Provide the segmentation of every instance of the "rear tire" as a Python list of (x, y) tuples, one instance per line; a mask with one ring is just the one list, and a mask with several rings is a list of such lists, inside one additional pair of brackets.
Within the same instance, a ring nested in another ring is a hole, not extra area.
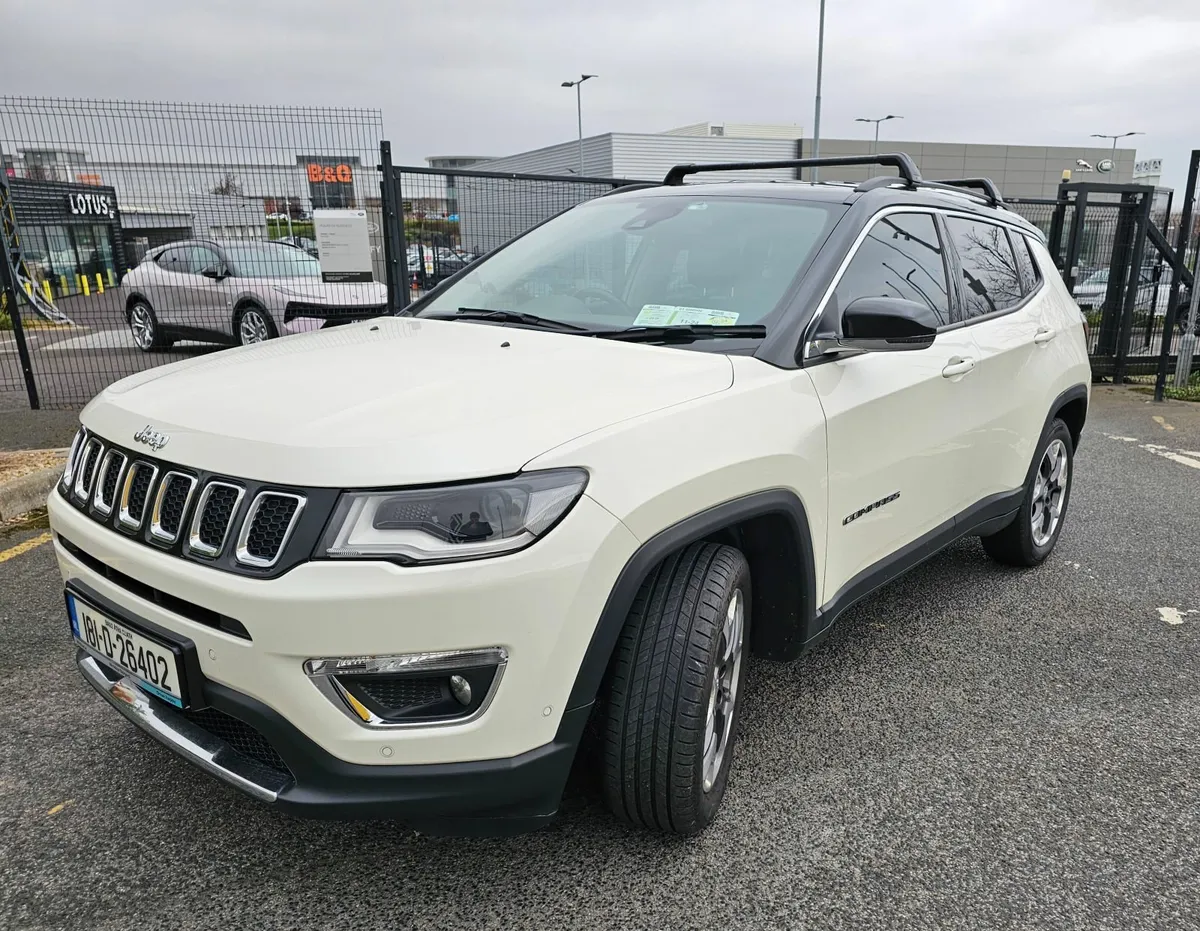
[(713, 822), (724, 795), (738, 729), (750, 625), (751, 582), (748, 564), (739, 549), (711, 543), (695, 543), (663, 560), (644, 582), (627, 617), (607, 675), (600, 727), (605, 801), (614, 814), (635, 826), (682, 835), (696, 834)]
[(1062, 420), (1055, 419), (1041, 439), (1034, 460), (1036, 465), (1027, 483), (1021, 507), (1015, 520), (1006, 528), (981, 540), (987, 554), (1000, 563), (1021, 567), (1033, 567), (1044, 561), (1053, 550), (1065, 520), (1073, 477), (1073, 440), (1069, 429)]

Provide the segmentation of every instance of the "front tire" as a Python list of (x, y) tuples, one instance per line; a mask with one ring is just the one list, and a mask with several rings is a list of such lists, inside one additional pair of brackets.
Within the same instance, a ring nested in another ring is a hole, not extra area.
[(1033, 567), (1044, 561), (1053, 550), (1065, 520), (1073, 475), (1073, 440), (1069, 429), (1063, 421), (1055, 419), (1039, 443), (1035, 459), (1036, 466), (1027, 482), (1021, 508), (1016, 519), (1006, 528), (982, 539), (983, 548), (993, 559), (1004, 564), (1021, 567)]
[(131, 334), (138, 349), (144, 352), (149, 352), (168, 348), (172, 345), (172, 341), (164, 338), (156, 316), (150, 305), (145, 300), (138, 300), (130, 307), (128, 318)]
[(255, 305), (247, 305), (239, 310), (235, 316), (234, 327), (235, 337), (239, 346), (253, 345), (277, 337), (277, 331), (269, 314), (263, 309)]
[(697, 834), (713, 821), (724, 796), (737, 735), (750, 623), (751, 585), (749, 566), (739, 549), (711, 543), (696, 543), (666, 558), (643, 583), (622, 630), (608, 674), (601, 729), (604, 793), (607, 806), (619, 817), (636, 826), (681, 835)]

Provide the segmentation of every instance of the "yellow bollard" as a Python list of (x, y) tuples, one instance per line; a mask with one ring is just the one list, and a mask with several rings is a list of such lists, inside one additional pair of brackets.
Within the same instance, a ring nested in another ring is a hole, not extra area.
[(104, 288), (101, 275), (98, 272), (95, 277), (97, 293), (101, 295), (104, 291)]
[(111, 288), (116, 286), (115, 274), (112, 269), (107, 269), (108, 286)]
[(69, 292), (69, 287), (67, 277), (64, 275), (60, 275), (60, 294), (64, 297), (68, 296)]
[(53, 297), (50, 282), (45, 278), (42, 283), (43, 285), (43, 290), (47, 301), (51, 303), (53, 302)]
[(28, 296), (32, 299), (32, 286), (31, 282), (27, 281), (24, 284), (24, 288)]
[(86, 296), (90, 295), (90, 289), (88, 279), (86, 275), (80, 278), (82, 285), (82, 293)]

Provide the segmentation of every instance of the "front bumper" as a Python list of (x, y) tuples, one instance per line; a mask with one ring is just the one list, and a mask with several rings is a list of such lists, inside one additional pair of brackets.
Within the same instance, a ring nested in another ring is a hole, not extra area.
[(81, 650), (76, 659), (84, 679), (111, 705), (135, 725), (192, 764), (253, 797), (296, 815), (323, 818), (395, 818), (424, 833), (454, 836), (507, 834), (533, 830), (547, 823), (554, 815), (591, 706), (577, 708), (563, 716), (553, 742), (513, 758), (462, 763), (388, 766), (351, 764), (331, 756), (268, 706), (215, 682), (202, 683), (204, 704), (260, 733), (283, 761), (285, 769), (256, 760), (175, 709), (147, 695), (135, 683)]
[[(218, 570), (137, 542), (101, 524), (64, 502), (55, 490), (47, 503), (63, 580), (79, 582), (134, 620), (141, 619), (194, 644), (202, 678), (255, 699), (288, 721), (325, 752), (350, 764), (375, 765), (452, 763), (515, 757), (553, 741), (596, 625), (615, 580), (638, 543), (625, 526), (585, 495), (545, 540), (509, 556), (456, 564), (408, 568), (384, 562), (320, 560), (301, 564), (273, 579), (249, 578)], [(352, 719), (304, 672), (305, 661), (319, 657), (348, 657), (473, 650), (496, 647), (507, 651), (505, 673), (485, 713), (470, 721), (392, 729), (372, 728)], [(202, 613), (236, 620), (246, 637), (201, 622)], [(200, 609), (185, 617), (180, 603)], [(125, 578), (101, 573), (108, 566)]]

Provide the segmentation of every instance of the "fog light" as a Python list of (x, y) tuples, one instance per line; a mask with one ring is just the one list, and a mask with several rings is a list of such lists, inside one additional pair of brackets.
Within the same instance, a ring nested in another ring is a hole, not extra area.
[(460, 675), (452, 675), (449, 680), (452, 693), (457, 701), (464, 706), (470, 705), (472, 698), (472, 691), (470, 683)]

